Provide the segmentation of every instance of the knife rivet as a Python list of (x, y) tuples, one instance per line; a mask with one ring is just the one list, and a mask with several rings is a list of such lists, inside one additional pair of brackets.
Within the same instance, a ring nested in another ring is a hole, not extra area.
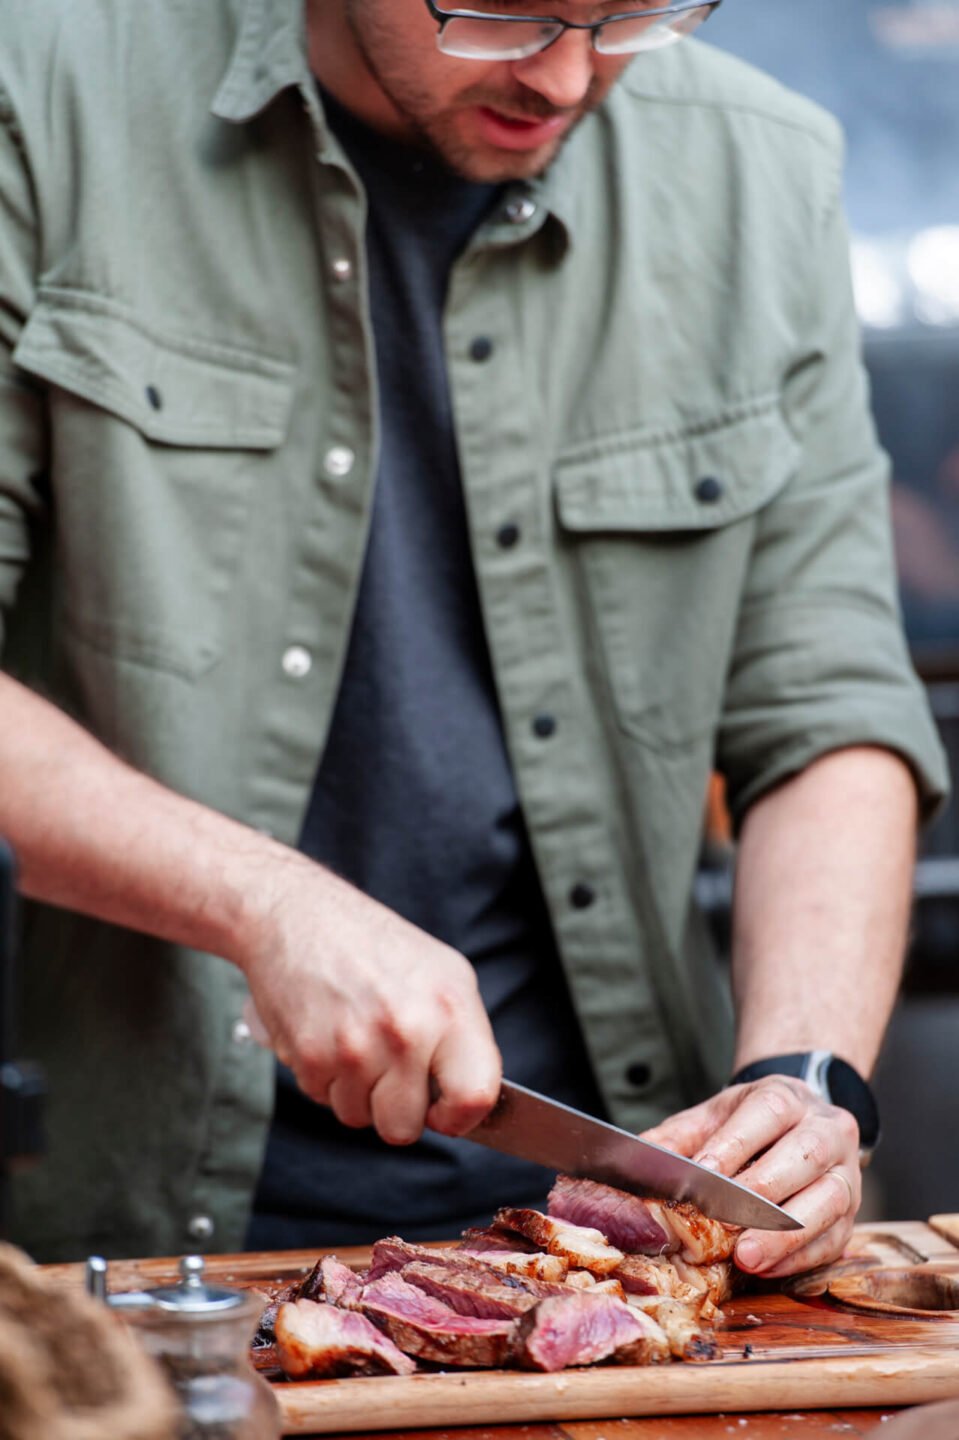
[(647, 1087), (652, 1078), (652, 1072), (650, 1066), (644, 1062), (636, 1062), (627, 1067), (626, 1078), (629, 1084), (637, 1088)]

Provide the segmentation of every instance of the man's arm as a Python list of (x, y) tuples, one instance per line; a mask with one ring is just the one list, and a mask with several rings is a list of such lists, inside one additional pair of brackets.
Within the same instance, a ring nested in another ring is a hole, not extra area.
[[(736, 1068), (766, 1057), (816, 1049), (833, 1050), (866, 1075), (872, 1070), (897, 991), (906, 941), (917, 816), (917, 795), (911, 772), (894, 754), (877, 749), (855, 748), (829, 754), (755, 803), (744, 821), (737, 865), (733, 933), (733, 983), (737, 1015)], [(827, 1104), (799, 1079), (775, 1076), (735, 1087), (657, 1127), (653, 1137), (741, 1180), (786, 1208), (805, 1224), (803, 1233), (746, 1232), (737, 1244), (736, 1261), (746, 1270), (774, 1276), (794, 1273), (835, 1258), (849, 1238), (861, 1197), (858, 1126), (848, 1112)]]
[[(374, 1125), (385, 1140), (400, 1144), (416, 1139), (424, 1123), (451, 1135), (471, 1129), (493, 1104), (499, 1091), (500, 1060), (470, 964), (461, 956), (295, 851), (166, 789), (122, 763), (59, 710), (6, 676), (0, 675), (0, 829), (17, 852), (22, 890), (30, 896), (224, 957), (242, 969), (275, 1050), (290, 1064), (303, 1090), (351, 1126)], [(442, 1097), (430, 1105), (431, 1078)]]

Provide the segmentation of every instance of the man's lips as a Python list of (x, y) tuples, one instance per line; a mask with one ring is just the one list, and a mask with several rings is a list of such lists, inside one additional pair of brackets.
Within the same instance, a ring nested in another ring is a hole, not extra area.
[(546, 118), (513, 115), (488, 106), (479, 106), (476, 110), (480, 130), (486, 140), (500, 148), (516, 150), (535, 149), (557, 138), (571, 124), (574, 117), (570, 113), (552, 115)]

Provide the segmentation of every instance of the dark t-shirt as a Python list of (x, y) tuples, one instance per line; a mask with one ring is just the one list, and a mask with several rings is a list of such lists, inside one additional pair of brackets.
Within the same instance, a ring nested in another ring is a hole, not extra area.
[[(366, 249), (380, 397), (381, 449), (370, 535), (345, 668), (329, 735), (302, 831), (301, 849), (472, 960), (509, 1077), (599, 1114), (601, 1106), (562, 973), (530, 852), (504, 738), (470, 553), (442, 344), (442, 310), (451, 265), (498, 196), (496, 188), (464, 182), (423, 153), (386, 141), (327, 99), (327, 114), (370, 198)], [(248, 1239), (251, 1248), (303, 1247), (368, 1240), (396, 1230), (410, 1238), (451, 1235), (469, 1223), (485, 1223), (500, 1204), (542, 1204), (551, 1178), (547, 1171), (475, 1145), (429, 1133), (414, 1147), (393, 1150), (370, 1131), (348, 1130), (298, 1091), (288, 1071), (280, 1067), (275, 1114)]]

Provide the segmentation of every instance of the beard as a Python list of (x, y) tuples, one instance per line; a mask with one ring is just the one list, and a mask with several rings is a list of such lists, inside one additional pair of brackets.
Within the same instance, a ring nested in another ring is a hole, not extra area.
[[(344, 12), (355, 46), (369, 72), (401, 120), (409, 142), (457, 177), (480, 183), (500, 183), (534, 178), (547, 170), (578, 123), (601, 102), (610, 85), (594, 75), (582, 100), (573, 109), (558, 109), (536, 91), (513, 83), (511, 87), (494, 89), (486, 82), (461, 90), (445, 105), (438, 105), (430, 87), (421, 81), (412, 56), (396, 64), (397, 44), (371, 0), (346, 0)], [(496, 154), (463, 136), (455, 122), (458, 114), (483, 107), (506, 112), (511, 118), (538, 121), (570, 116), (571, 122), (556, 140), (529, 152), (512, 151)]]

